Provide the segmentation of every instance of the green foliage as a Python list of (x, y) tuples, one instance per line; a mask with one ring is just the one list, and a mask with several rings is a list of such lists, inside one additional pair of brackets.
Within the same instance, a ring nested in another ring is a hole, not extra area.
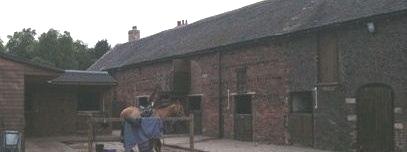
[(3, 42), (0, 38), (0, 53), (4, 53), (5, 52), (5, 48), (3, 44)]
[(102, 40), (101, 40), (97, 42), (93, 50), (94, 52), (95, 58), (98, 59), (102, 56), (109, 50), (111, 49), (111, 47), (107, 41), (106, 39)]
[(35, 37), (36, 33), (35, 30), (33, 30), (30, 28), (26, 29), (24, 29), (20, 32), (14, 32), (14, 34), (13, 35), (9, 35), (7, 36), (9, 40), (6, 45), (7, 50), (8, 48), (8, 53), (25, 58), (31, 58), (33, 49), (35, 47), (36, 43)]
[(35, 39), (36, 32), (30, 28), (21, 30), (20, 32), (15, 32), (12, 36), (8, 36), (9, 40), (4, 48), (0, 39), (0, 51), (12, 54), (16, 56), (28, 59), (33, 62), (57, 67), (64, 69), (79, 69), (83, 70), (88, 68), (92, 64), (105, 53), (110, 50), (110, 46), (107, 40), (102, 40), (98, 41), (94, 48), (89, 48), (86, 44), (79, 40), (74, 41), (69, 32), (65, 31), (61, 34), (58, 30), (51, 29), (47, 32), (40, 35), (38, 39), (39, 40)]
[(78, 66), (79, 69), (85, 69), (89, 67), (90, 65), (94, 63), (93, 53), (92, 53), (91, 49), (88, 48), (86, 44), (85, 45), (82, 41), (76, 40), (73, 45), (74, 47), (74, 58), (76, 59)]

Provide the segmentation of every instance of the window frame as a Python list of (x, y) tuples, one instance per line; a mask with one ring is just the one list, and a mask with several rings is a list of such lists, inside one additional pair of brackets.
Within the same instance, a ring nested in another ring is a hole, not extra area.
[[(294, 92), (290, 92), (289, 95), (289, 109), (290, 113), (308, 114), (312, 114), (313, 113), (313, 109), (315, 97), (314, 96), (313, 91), (298, 91)], [(302, 103), (303, 101), (307, 101), (303, 99), (305, 99), (308, 98), (309, 100), (308, 104), (304, 106), (303, 104), (302, 108), (303, 106), (305, 110), (294, 110), (294, 98), (297, 97), (301, 98)]]

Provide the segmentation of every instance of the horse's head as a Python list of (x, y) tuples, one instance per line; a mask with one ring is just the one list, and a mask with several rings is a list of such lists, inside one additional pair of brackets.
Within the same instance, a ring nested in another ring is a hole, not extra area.
[(133, 106), (130, 106), (121, 111), (120, 116), (120, 117), (124, 119), (125, 118), (136, 118), (140, 117), (141, 112), (140, 111), (139, 109)]
[(171, 99), (173, 100), (167, 99), (169, 100), (162, 100), (155, 102), (153, 102), (153, 106), (156, 111), (157, 111), (161, 118), (162, 117), (175, 117), (184, 116), (184, 110), (183, 106), (180, 101), (181, 100), (175, 99)]

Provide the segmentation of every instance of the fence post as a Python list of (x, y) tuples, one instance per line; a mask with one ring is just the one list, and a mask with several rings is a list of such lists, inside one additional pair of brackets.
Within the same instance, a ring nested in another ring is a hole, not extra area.
[(190, 113), (189, 118), (190, 116), (190, 129), (189, 127), (190, 131), (189, 129), (190, 135), (189, 139), (190, 145), (190, 150), (193, 152), (194, 150), (194, 117), (193, 113)]
[(93, 133), (93, 130), (92, 117), (89, 117), (88, 122), (88, 152), (92, 152), (93, 148), (93, 135), (94, 137)]

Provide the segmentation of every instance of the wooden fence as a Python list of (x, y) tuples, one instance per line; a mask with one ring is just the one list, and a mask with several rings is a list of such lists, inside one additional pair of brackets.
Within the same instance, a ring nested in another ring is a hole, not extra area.
[[(89, 126), (88, 133), (88, 151), (90, 152), (94, 152), (95, 142), (97, 142), (97, 133), (96, 129), (97, 123), (110, 123), (110, 124), (114, 123), (118, 123), (122, 122), (122, 119), (120, 118), (98, 118), (90, 117), (88, 121), (88, 128)], [(189, 123), (189, 149), (190, 151), (194, 151), (194, 115), (190, 113), (189, 117), (173, 117), (161, 118), (161, 119), (163, 122), (168, 121), (188, 121)]]

